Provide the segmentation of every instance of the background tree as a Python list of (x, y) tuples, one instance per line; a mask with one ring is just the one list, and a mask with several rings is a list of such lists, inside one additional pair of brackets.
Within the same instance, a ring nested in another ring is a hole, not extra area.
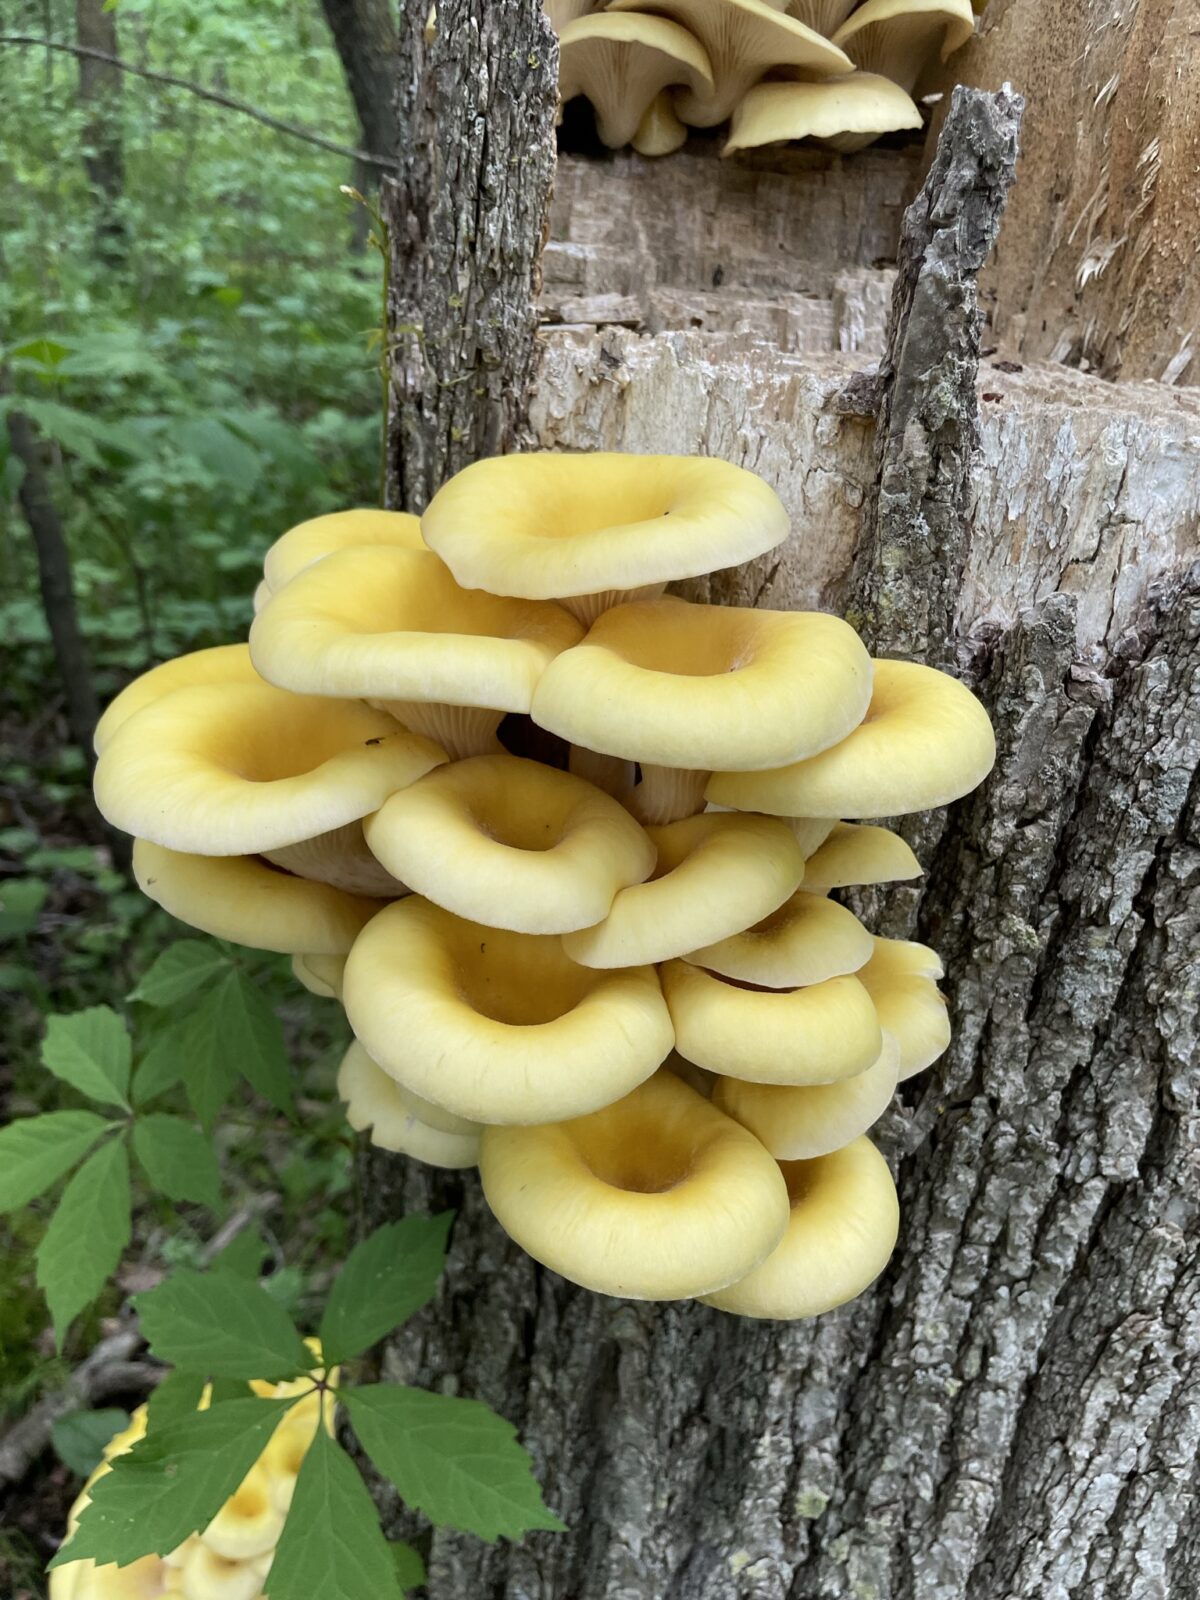
[[(124, 166), (121, 126), (122, 85), (120, 68), (96, 56), (80, 55), (78, 61), (80, 100), (87, 110), (83, 154), (84, 165), (98, 205), (97, 248), (108, 259), (120, 258), (125, 246), (126, 224), (119, 209), (124, 187)], [(75, 0), (76, 40), (81, 47), (113, 57), (119, 56), (115, 8), (106, 7), (103, 0)]]
[[(362, 149), (380, 156), (391, 157), (397, 149), (397, 127), (394, 107), (398, 66), (396, 25), (389, 0), (322, 0), (322, 7), (340, 59), (359, 124)], [(379, 169), (360, 163), (356, 172), (355, 184), (364, 192), (372, 192), (379, 182)]]

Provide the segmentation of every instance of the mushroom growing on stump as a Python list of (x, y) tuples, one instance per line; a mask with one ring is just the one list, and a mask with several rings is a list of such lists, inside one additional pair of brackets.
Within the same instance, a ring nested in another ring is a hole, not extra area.
[(806, 858), (804, 886), (810, 893), (824, 893), (833, 889), (909, 880), (922, 875), (922, 869), (910, 846), (897, 834), (881, 826), (846, 823), (837, 823), (819, 846)]
[(836, 31), (832, 38), (858, 68), (868, 73), (880, 74), (910, 93), (926, 64), (940, 55), (943, 60), (964, 44), (974, 33), (974, 16), (971, 0), (865, 0)]
[(318, 517), (301, 523), (282, 535), (269, 549), (264, 560), (264, 580), (269, 596), (280, 589), (301, 571), (327, 556), (349, 547), (382, 545), (423, 551), (419, 518), (411, 514), (373, 509), (355, 509)]
[(722, 149), (722, 156), (777, 143), (810, 138), (841, 154), (850, 154), (864, 148), (885, 133), (922, 127), (920, 110), (905, 90), (885, 77), (865, 72), (858, 72), (815, 82), (764, 82), (749, 90), (732, 113), (729, 135)]
[(378, 1148), (401, 1153), (434, 1167), (457, 1170), (478, 1165), (482, 1125), (454, 1115), (405, 1088), (376, 1064), (356, 1040), (345, 1054), (337, 1076), (337, 1093), (346, 1106), (346, 1120), (355, 1131), (369, 1130), (370, 1142)]
[(719, 976), (770, 989), (794, 988), (855, 972), (870, 960), (875, 946), (872, 937), (848, 908), (801, 889), (770, 914), (742, 931), (687, 953), (684, 960)]
[(873, 955), (859, 973), (860, 980), (871, 996), (882, 1025), (895, 1039), (899, 1049), (898, 1075), (901, 1082), (924, 1070), (940, 1057), (949, 1046), (951, 1033), (947, 1004), (935, 981), (943, 975), (943, 966), (935, 952), (924, 945), (910, 941), (875, 938)]
[(560, 94), (563, 102), (582, 94), (593, 104), (600, 141), (610, 148), (620, 148), (635, 138), (652, 103), (670, 86), (684, 86), (701, 95), (713, 92), (712, 70), (703, 47), (687, 29), (659, 16), (606, 12), (574, 20), (560, 30)]
[(671, 91), (665, 90), (654, 97), (644, 113), (631, 140), (632, 148), (642, 155), (649, 157), (661, 157), (672, 153), (686, 142), (688, 131), (686, 126), (675, 114)]
[(676, 1300), (710, 1292), (743, 1278), (777, 1246), (789, 1221), (788, 1194), (778, 1166), (754, 1137), (670, 1072), (660, 1072), (624, 1098), (591, 1115), (548, 1126), (484, 1130), (480, 1166), (485, 1196), (502, 1227), (537, 1261), (575, 1282), (601, 1293), (643, 1300)]
[(771, 1154), (781, 1160), (807, 1160), (829, 1154), (870, 1129), (886, 1110), (897, 1087), (900, 1052), (896, 1041), (884, 1031), (882, 1048), (875, 1062), (863, 1072), (837, 1082), (797, 1086), (752, 1083), (741, 1079), (719, 1076), (713, 1081), (712, 1102), (758, 1137)]
[(241, 684), (263, 684), (263, 680), (253, 666), (248, 646), (241, 644), (217, 646), (189, 653), (160, 664), (131, 681), (110, 703), (96, 725), (93, 738), (94, 748), (98, 756), (120, 727), (137, 712), (175, 690), (206, 685)]

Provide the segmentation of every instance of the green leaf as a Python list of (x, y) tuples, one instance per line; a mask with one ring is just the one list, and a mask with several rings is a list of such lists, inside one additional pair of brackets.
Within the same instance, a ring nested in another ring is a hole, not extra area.
[(401, 1588), (405, 1593), (424, 1584), (427, 1576), (424, 1562), (419, 1552), (411, 1545), (403, 1541), (391, 1541), (390, 1548), (396, 1568), (397, 1578)]
[(70, 1180), (36, 1252), (37, 1282), (45, 1293), (59, 1345), (73, 1317), (94, 1299), (115, 1269), (131, 1235), (128, 1153), (123, 1139), (115, 1139), (97, 1149)]
[(254, 1280), (259, 1278), (263, 1264), (270, 1251), (257, 1224), (252, 1222), (239, 1231), (225, 1248), (214, 1258), (213, 1267)]
[(187, 996), (229, 966), (228, 957), (212, 942), (183, 938), (168, 946), (155, 960), (128, 997), (155, 1007), (170, 1006)]
[(155, 1289), (136, 1297), (142, 1330), (155, 1355), (171, 1365), (217, 1377), (276, 1380), (294, 1378), (310, 1370), (314, 1358), (281, 1307), (255, 1283), (228, 1271), (214, 1270), (205, 1273), (181, 1267)]
[(65, 1110), (16, 1121), (0, 1131), (0, 1211), (15, 1210), (42, 1193), (84, 1156), (108, 1126), (102, 1117), (84, 1110)]
[(51, 1568), (88, 1556), (101, 1564), (126, 1564), (145, 1555), (169, 1553), (193, 1533), (203, 1529), (245, 1478), (292, 1401), (250, 1398), (231, 1401), (171, 1422), (145, 1437), (129, 1452), (114, 1459), (113, 1468), (92, 1486), (90, 1506), (83, 1512), (76, 1533), (54, 1558)]
[(52, 1427), (52, 1443), (60, 1459), (71, 1471), (82, 1477), (88, 1476), (102, 1459), (104, 1449), (118, 1433), (129, 1426), (130, 1416), (126, 1411), (118, 1409), (74, 1412), (57, 1420)]
[(221, 1037), (221, 1010), (217, 997), (225, 987), (224, 982), (206, 992), (198, 1005), (180, 1024), (175, 1038), (180, 1055), (180, 1066), (189, 1103), (205, 1130), (211, 1132), (217, 1117), (237, 1082), (237, 1067)]
[(49, 1016), (41, 1050), (42, 1063), (58, 1078), (92, 1099), (129, 1110), (128, 1093), (132, 1052), (130, 1038), (123, 1019), (109, 1007), (101, 1006), (71, 1014)]
[(42, 335), (12, 349), (8, 353), (10, 358), (28, 360), (44, 367), (55, 368), (63, 358), (71, 353), (71, 347)]
[(394, 1385), (372, 1385), (344, 1391), (341, 1396), (349, 1411), (356, 1433), (378, 1470), (392, 1482), (408, 1505), (423, 1512), (435, 1525), (459, 1528), (492, 1542), (501, 1535), (516, 1539), (530, 1529), (562, 1530), (564, 1525), (545, 1505), (526, 1450), (518, 1443), (514, 1427), (481, 1402)]
[(262, 1098), (289, 1115), (293, 1112), (291, 1074), (280, 1021), (261, 991), (242, 972), (232, 971), (212, 993), (213, 1009), (219, 1017), (219, 1036), (235, 1067)]
[(96, 467), (103, 466), (102, 450), (113, 450), (126, 455), (137, 455), (142, 447), (136, 433), (119, 423), (111, 423), (80, 409), (53, 400), (11, 396), (0, 398), (0, 416), (11, 410), (20, 410), (48, 437), (57, 441), (65, 451), (76, 456), (86, 465)]
[(209, 1142), (198, 1129), (181, 1118), (165, 1114), (154, 1113), (137, 1118), (133, 1127), (133, 1142), (135, 1153), (154, 1187), (172, 1200), (193, 1202), (215, 1208), (219, 1201), (220, 1176), (214, 1152)]
[(244, 494), (255, 489), (261, 474), (261, 461), (257, 452), (215, 417), (201, 416), (182, 420), (175, 430), (174, 441), (178, 448), (195, 459), (220, 482), (228, 484), (234, 491)]
[(151, 1393), (148, 1402), (148, 1427), (157, 1430), (198, 1410), (206, 1384), (205, 1376), (175, 1370), (168, 1373)]
[(171, 1088), (184, 1076), (192, 1020), (186, 1016), (157, 1032), (134, 1072), (131, 1091), (134, 1104), (140, 1106)]
[(324, 1429), (319, 1427), (301, 1465), (290, 1510), (264, 1588), (269, 1600), (313, 1600), (401, 1600), (396, 1562), (381, 1529), (376, 1508), (355, 1465)]
[(380, 1227), (353, 1249), (331, 1290), (319, 1330), (324, 1357), (331, 1366), (358, 1355), (394, 1329), (433, 1297), (445, 1262), (447, 1237), (454, 1213), (447, 1212), (433, 1218), (414, 1216)]
[(16, 878), (6, 881), (0, 889), (0, 939), (23, 938), (36, 927), (42, 907), (47, 897), (49, 887), (42, 880), (31, 878)]

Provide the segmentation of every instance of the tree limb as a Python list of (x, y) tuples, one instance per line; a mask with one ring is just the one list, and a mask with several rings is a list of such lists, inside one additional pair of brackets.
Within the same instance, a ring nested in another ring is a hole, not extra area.
[(7, 35), (0, 35), (0, 45), (25, 46), (61, 51), (82, 58), (93, 59), (152, 82), (182, 89), (202, 99), (250, 117), (275, 131), (367, 165), (393, 171), (399, 169), (396, 160), (332, 141), (306, 128), (277, 118), (247, 103), (174, 75), (140, 67), (108, 53), (62, 41), (56, 41), (29, 35)]

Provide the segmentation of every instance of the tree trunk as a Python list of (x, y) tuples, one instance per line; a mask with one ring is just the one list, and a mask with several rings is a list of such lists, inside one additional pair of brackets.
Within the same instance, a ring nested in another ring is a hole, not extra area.
[[(880, 372), (857, 357), (779, 351), (741, 329), (641, 333), (589, 323), (547, 331), (528, 426), (543, 447), (702, 451), (754, 466), (780, 490), (798, 530), (786, 548), (745, 568), (680, 586), (698, 599), (772, 606), (825, 605), (848, 612), (877, 651), (952, 662), (980, 688), (997, 724), (998, 766), (976, 796), (906, 827), (927, 872), (920, 884), (864, 894), (860, 908), (883, 933), (924, 938), (944, 955), (955, 1039), (945, 1059), (904, 1089), (876, 1134), (897, 1175), (903, 1217), (898, 1250), (879, 1284), (851, 1306), (804, 1324), (751, 1323), (700, 1306), (627, 1303), (583, 1292), (523, 1257), (489, 1216), (476, 1183), (381, 1157), (369, 1163), (363, 1193), (372, 1219), (454, 1203), (460, 1211), (443, 1295), (390, 1344), (391, 1375), (486, 1399), (518, 1425), (568, 1532), (493, 1550), (459, 1535), (435, 1534), (429, 1556), (431, 1600), (1164, 1600), (1200, 1592), (1194, 1497), (1200, 1432), (1200, 1029), (1200, 836), (1196, 776), (1200, 753), (1200, 398), (1151, 384), (1125, 390), (1064, 369), (980, 365), (973, 283), (995, 228), (1014, 153), (1014, 107), (1005, 95), (958, 98), (924, 192), (907, 216)], [(410, 426), (425, 431), (423, 492), (468, 457), (444, 446), (455, 394), (428, 388)], [(707, 227), (740, 169), (712, 162)], [(520, 433), (507, 407), (471, 448)], [(399, 484), (416, 449), (402, 429), (396, 439)], [(477, 196), (467, 186), (442, 214), (471, 215)], [(537, 184), (518, 167), (525, 216), (536, 208)], [(830, 160), (816, 179), (823, 186), (855, 166)], [(610, 167), (594, 172), (600, 210)]]
[[(126, 227), (120, 208), (124, 185), (123, 151), (120, 124), (121, 76), (119, 68), (93, 57), (79, 56), (79, 96), (89, 115), (84, 132), (84, 165), (99, 208), (96, 233), (98, 252), (110, 260), (122, 257), (126, 244)], [(114, 56), (119, 56), (115, 12), (104, 9), (103, 0), (76, 0), (76, 42), (82, 47)]]
[[(361, 149), (376, 156), (393, 157), (397, 147), (396, 122), (394, 104), (397, 69), (397, 39), (390, 0), (322, 0), (322, 7), (335, 44), (358, 119)], [(354, 178), (359, 189), (369, 193), (378, 186), (379, 169), (360, 162)]]

